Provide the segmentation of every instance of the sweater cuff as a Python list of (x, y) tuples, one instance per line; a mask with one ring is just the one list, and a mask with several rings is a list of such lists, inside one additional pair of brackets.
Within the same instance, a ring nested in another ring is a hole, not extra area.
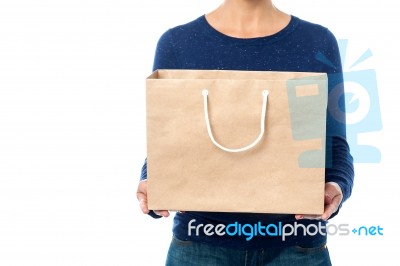
[(140, 180), (144, 180), (147, 179), (147, 158), (146, 158), (142, 167), (141, 171)]
[[(140, 181), (145, 180), (147, 180), (147, 158), (146, 158), (142, 167), (141, 172)], [(158, 219), (162, 217), (162, 216), (157, 215), (153, 210), (149, 210), (151, 211), (147, 214), (153, 218)]]

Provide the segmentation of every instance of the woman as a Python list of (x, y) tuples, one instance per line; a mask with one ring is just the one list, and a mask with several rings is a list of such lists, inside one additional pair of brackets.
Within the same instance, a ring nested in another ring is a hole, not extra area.
[[(173, 237), (167, 257), (167, 265), (331, 265), (326, 243), (327, 238), (324, 228), (326, 221), (336, 215), (342, 203), (350, 197), (354, 176), (353, 165), (345, 135), (344, 112), (344, 98), (335, 96), (336, 102), (329, 99), (327, 122), (327, 158), (325, 196), (325, 211), (322, 216), (253, 214), (194, 212), (178, 212), (174, 219)], [(336, 40), (330, 31), (319, 25), (313, 24), (282, 12), (275, 7), (271, 0), (226, 0), (216, 10), (189, 23), (168, 30), (159, 40), (155, 56), (154, 69), (211, 69), (273, 71), (328, 72), (329, 91), (335, 90), (335, 94), (343, 92), (343, 78), (339, 52)], [(226, 225), (234, 222), (255, 224), (261, 221), (264, 224), (275, 223), (323, 226), (316, 235), (293, 234), (284, 240), (279, 236), (256, 236), (250, 241), (246, 241), (245, 236), (192, 235), (188, 231), (188, 225), (193, 226), (199, 224)], [(137, 195), (142, 211), (155, 217), (168, 216), (169, 212), (165, 210), (149, 211), (147, 207), (146, 162), (142, 170), (142, 180), (139, 184)], [(190, 221), (196, 220), (195, 225)]]

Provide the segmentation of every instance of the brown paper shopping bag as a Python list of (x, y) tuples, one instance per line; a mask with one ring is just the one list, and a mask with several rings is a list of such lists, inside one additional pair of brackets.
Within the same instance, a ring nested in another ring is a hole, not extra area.
[(190, 70), (157, 70), (146, 81), (147, 101), (148, 205), (150, 209), (161, 210), (238, 212), (270, 213), (323, 214), (324, 202), (325, 146), (327, 93), (327, 75), (322, 73)]

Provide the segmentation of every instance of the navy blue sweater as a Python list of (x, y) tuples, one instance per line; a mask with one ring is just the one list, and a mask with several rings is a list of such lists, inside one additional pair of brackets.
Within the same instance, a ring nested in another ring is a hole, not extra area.
[[(340, 56), (336, 40), (332, 33), (326, 28), (300, 19), (294, 16), (286, 27), (277, 33), (266, 37), (250, 38), (236, 38), (225, 35), (214, 29), (206, 20), (204, 15), (191, 22), (171, 29), (162, 35), (158, 43), (156, 50), (153, 70), (160, 69), (185, 69), (230, 70), (278, 71), (319, 72), (328, 73), (328, 85), (330, 93), (334, 88), (336, 93), (343, 93), (343, 77)], [(198, 236), (188, 234), (188, 223), (193, 219), (197, 220), (192, 226), (199, 224), (222, 224), (226, 225), (236, 222), (243, 224), (256, 224), (260, 222), (264, 225), (272, 223), (292, 224), (296, 222), (294, 215), (239, 213), (187, 212), (175, 214), (173, 232), (176, 237), (182, 240), (198, 241), (215, 245), (244, 249), (251, 249), (299, 245), (306, 247), (326, 241), (326, 235), (318, 233), (314, 236), (303, 236), (301, 229), (298, 236), (289, 236), (283, 241), (281, 236), (255, 236), (249, 241), (245, 235), (238, 236), (218, 235), (207, 236), (203, 233)], [(328, 102), (327, 127), (327, 164), (325, 176), (326, 182), (335, 182), (341, 187), (344, 198), (342, 202), (349, 198), (352, 188), (354, 175), (353, 162), (346, 139), (344, 97), (329, 97)], [(306, 225), (317, 224), (322, 221), (303, 220), (297, 222)], [(147, 179), (147, 166), (146, 161), (142, 169), (141, 179)]]

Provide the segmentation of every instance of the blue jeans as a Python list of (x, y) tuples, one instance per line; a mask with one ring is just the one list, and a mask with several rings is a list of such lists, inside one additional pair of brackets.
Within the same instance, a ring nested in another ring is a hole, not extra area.
[(328, 250), (325, 243), (316, 247), (306, 248), (297, 246), (281, 248), (268, 248), (257, 250), (238, 250), (189, 241), (182, 241), (173, 236), (167, 256), (166, 266), (254, 266), (293, 266), (297, 265), (302, 266), (326, 266), (331, 264)]

